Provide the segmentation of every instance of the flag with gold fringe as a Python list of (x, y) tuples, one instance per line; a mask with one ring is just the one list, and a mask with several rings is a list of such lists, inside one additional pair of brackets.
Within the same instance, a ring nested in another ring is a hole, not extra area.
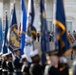
[(15, 5), (14, 3), (14, 8), (11, 15), (12, 15), (10, 27), (8, 31), (8, 37), (7, 35), (9, 49), (12, 51), (15, 49), (20, 47), (20, 40), (18, 32), (18, 28), (17, 23), (16, 12)]
[(47, 25), (46, 16), (44, 2), (44, 0), (40, 0), (40, 10), (41, 16), (40, 14), (41, 20), (41, 45), (42, 57), (42, 64), (45, 64), (46, 60), (46, 55), (45, 57), (46, 52), (50, 51), (49, 41), (49, 37)]
[(54, 35), (55, 41), (54, 40), (55, 44), (55, 48), (59, 50), (60, 54), (61, 55), (65, 55), (69, 54), (72, 50), (70, 47), (69, 39), (67, 35), (66, 21), (64, 7), (64, 1), (62, 0), (56, 0), (56, 17), (54, 22), (56, 26), (55, 27), (55, 37)]

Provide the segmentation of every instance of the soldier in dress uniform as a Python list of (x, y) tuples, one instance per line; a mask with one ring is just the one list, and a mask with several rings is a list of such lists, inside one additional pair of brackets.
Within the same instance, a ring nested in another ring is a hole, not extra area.
[[(73, 75), (76, 75), (76, 59), (74, 59), (73, 65), (72, 69), (73, 67)], [(74, 52), (76, 56), (76, 48), (74, 48)]]
[(21, 70), (23, 75), (31, 75), (29, 73), (29, 69), (30, 65), (27, 60), (27, 56), (25, 55), (26, 54), (22, 55), (22, 60), (23, 64)]
[[(72, 40), (72, 44), (71, 47), (73, 50), (75, 54), (76, 55), (76, 41), (75, 38), (70, 39)], [(76, 59), (74, 59), (73, 66), (72, 66), (71, 73), (72, 73), (72, 75), (76, 75)], [(76, 56), (75, 56), (76, 57)]]
[(8, 75), (13, 75), (14, 71), (14, 68), (12, 58), (12, 53), (8, 53), (7, 56), (7, 63)]
[(67, 59), (64, 57), (60, 57), (60, 71), (61, 75), (69, 75), (69, 67)]
[(46, 63), (44, 69), (44, 75), (48, 75), (48, 70), (50, 67), (51, 62), (50, 58), (46, 53)]
[(2, 51), (0, 54), (0, 74), (2, 74)]
[(15, 59), (14, 62), (15, 71), (16, 75), (22, 75), (21, 70), (22, 62), (19, 60), (21, 60), (20, 57), (20, 49), (15, 49), (14, 52)]
[(6, 53), (2, 55), (2, 75), (8, 75), (7, 64), (7, 53)]
[(30, 75), (43, 75), (42, 68), (40, 64), (39, 65), (40, 61), (40, 58), (38, 50), (35, 50), (31, 52), (30, 55), (30, 56), (32, 60), (32, 64), (30, 66)]
[(44, 73), (46, 74), (43, 75), (60, 75), (60, 71), (58, 67), (59, 61), (59, 51), (57, 50), (52, 50), (54, 51), (49, 51), (47, 54), (49, 55), (51, 62), (49, 65), (49, 66), (45, 71), (48, 71)]

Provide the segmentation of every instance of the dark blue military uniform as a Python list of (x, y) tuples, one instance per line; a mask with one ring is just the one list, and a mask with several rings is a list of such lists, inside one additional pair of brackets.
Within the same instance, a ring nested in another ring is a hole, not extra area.
[(48, 75), (61, 75), (59, 69), (54, 67), (55, 66), (51, 66), (48, 71)]
[(14, 71), (14, 67), (12, 61), (8, 61), (7, 63), (8, 75), (13, 75)]
[(2, 59), (0, 59), (0, 75), (2, 74)]
[(15, 57), (14, 63), (15, 71), (16, 75), (22, 75), (21, 70), (22, 63), (20, 63), (20, 57), (16, 56)]
[(8, 75), (7, 71), (8, 73), (7, 69), (7, 66), (6, 61), (3, 61), (2, 64), (2, 75)]
[(37, 64), (32, 64), (30, 68), (30, 74), (33, 75), (43, 75), (42, 69), (41, 65)]
[(22, 74), (25, 75), (30, 75), (29, 72), (29, 66), (30, 68), (29, 64), (24, 64), (22, 67)]

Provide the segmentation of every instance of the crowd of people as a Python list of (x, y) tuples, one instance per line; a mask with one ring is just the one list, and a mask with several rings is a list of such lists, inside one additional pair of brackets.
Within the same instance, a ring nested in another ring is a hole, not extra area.
[[(59, 51), (60, 50), (52, 50), (48, 52), (44, 55), (46, 55), (46, 60), (45, 64), (42, 64), (42, 52), (41, 52), (37, 49), (30, 52), (29, 51), (30, 55), (29, 53), (31, 61), (30, 63), (28, 60), (28, 58), (26, 54), (20, 55), (20, 53), (21, 49), (17, 49), (13, 50), (13, 53), (9, 52), (10, 53), (6, 53), (4, 54), (0, 53), (0, 75), (70, 75), (72, 74), (68, 74), (70, 73), (69, 70), (68, 59), (67, 61), (66, 57), (60, 56)], [(74, 61), (73, 65), (73, 69), (72, 73), (73, 73), (72, 75), (76, 75), (76, 68), (75, 70), (76, 66), (76, 61)], [(52, 39), (53, 36), (53, 32), (48, 34), (51, 36), (52, 36), (51, 39), (54, 40)], [(75, 30), (73, 34), (75, 38), (76, 34), (75, 36)], [(36, 35), (39, 37), (40, 37), (40, 34)], [(74, 49), (73, 47), (74, 51), (76, 50), (75, 46)], [(36, 40), (35, 36), (34, 39)], [(70, 32), (67, 33), (70, 34)], [(71, 39), (73, 39), (72, 37)], [(38, 39), (38, 41), (40, 40)]]
[[(54, 32), (52, 31), (53, 32), (48, 32), (49, 36), (49, 42), (54, 42)], [(37, 34), (37, 41), (40, 42), (41, 35), (39, 31)], [(70, 31), (66, 32), (69, 34), (69, 33), (73, 35), (74, 35), (74, 36), (76, 40), (76, 31), (75, 30), (71, 33)]]
[[(54, 41), (54, 32), (48, 32), (49, 36), (49, 41), (52, 42)], [(41, 33), (39, 31), (37, 34), (37, 41), (40, 42), (41, 37)]]
[(69, 75), (69, 67), (67, 63), (67, 59), (64, 57), (59, 57), (58, 51), (54, 51), (47, 53), (46, 54), (46, 59), (47, 59), (45, 64), (41, 64), (41, 57), (39, 53), (39, 49), (38, 51), (37, 49), (33, 51), (30, 53), (30, 57), (32, 60), (31, 64), (29, 61), (28, 63), (27, 56), (25, 54), (21, 56), (20, 55), (20, 49), (15, 49), (13, 55), (10, 51), (10, 53), (2, 54), (1, 52), (0, 57), (0, 75)]

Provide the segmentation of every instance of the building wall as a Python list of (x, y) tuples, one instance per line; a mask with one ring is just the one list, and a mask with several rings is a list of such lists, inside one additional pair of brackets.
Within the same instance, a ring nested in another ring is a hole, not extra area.
[[(76, 21), (76, 0), (64, 0), (65, 11), (66, 13), (66, 18), (67, 22), (68, 30), (72, 31), (76, 29), (76, 25), (75, 27)], [(54, 0), (45, 0), (46, 15), (48, 26), (49, 30), (51, 30), (52, 32), (53, 28), (53, 17), (55, 16), (53, 16), (55, 12), (54, 13), (53, 7), (54, 9)], [(13, 6), (14, 0), (0, 0), (1, 1), (0, 6), (0, 11), (1, 9), (0, 16), (1, 16), (3, 20), (3, 24), (5, 25), (5, 13), (7, 9), (9, 20), (10, 18), (10, 14), (13, 8)], [(34, 2), (35, 10), (35, 18), (34, 25), (37, 29), (37, 31), (40, 31), (40, 24), (41, 26), (40, 19), (40, 11), (39, 0), (34, 0), (35, 4)], [(20, 12), (21, 9), (20, 4), (20, 0), (16, 0), (16, 7), (17, 19), (18, 25), (20, 25), (21, 15), (21, 10)], [(28, 0), (25, 0), (26, 8), (27, 10), (28, 6)]]
[[(3, 21), (3, 4), (2, 0), (1, 0), (0, 7), (0, 17)], [(2, 23), (3, 23), (3, 22), (2, 21)]]
[(65, 0), (65, 10), (66, 14), (67, 22), (72, 22), (72, 28), (69, 29), (71, 30), (73, 30), (71, 31), (76, 30), (76, 0)]

